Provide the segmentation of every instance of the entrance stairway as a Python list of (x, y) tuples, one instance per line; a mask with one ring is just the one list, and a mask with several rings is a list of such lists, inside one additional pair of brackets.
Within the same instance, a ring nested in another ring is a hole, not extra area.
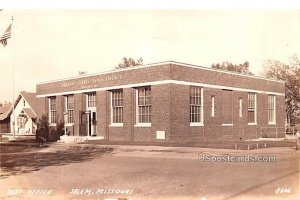
[(85, 143), (89, 141), (99, 141), (104, 139), (104, 137), (102, 136), (74, 136), (62, 135), (64, 136), (60, 136), (60, 140), (56, 141), (59, 143)]

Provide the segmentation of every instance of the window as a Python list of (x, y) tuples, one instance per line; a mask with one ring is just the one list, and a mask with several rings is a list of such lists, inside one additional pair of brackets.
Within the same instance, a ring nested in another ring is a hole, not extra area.
[(276, 122), (276, 99), (274, 95), (269, 95), (268, 98), (268, 123), (271, 124), (275, 124)]
[(87, 95), (87, 107), (96, 107), (96, 93), (90, 93), (88, 94)]
[(248, 95), (248, 124), (256, 124), (256, 94), (250, 93)]
[(25, 118), (23, 117), (18, 117), (17, 120), (17, 125), (19, 129), (24, 129), (25, 127)]
[(56, 99), (55, 97), (51, 97), (50, 99), (49, 97), (49, 120), (50, 124), (55, 124), (57, 120), (56, 117)]
[(211, 116), (214, 117), (215, 115), (215, 96), (212, 96), (211, 99)]
[(23, 101), (23, 105), (25, 108), (26, 104), (26, 101), (24, 99)]
[(202, 88), (200, 87), (191, 87), (190, 90), (190, 122), (193, 124), (197, 124), (202, 123), (203, 112), (202, 105), (202, 94), (201, 96)]
[(137, 89), (137, 124), (150, 123), (151, 123), (151, 87), (142, 87)]
[(242, 117), (243, 115), (243, 111), (242, 98), (240, 98), (239, 101), (239, 117)]
[(67, 123), (74, 123), (74, 95), (69, 95), (67, 96), (66, 97), (66, 105), (67, 119)]
[(114, 124), (122, 124), (123, 122), (123, 91), (121, 90), (116, 90), (111, 92), (111, 123)]

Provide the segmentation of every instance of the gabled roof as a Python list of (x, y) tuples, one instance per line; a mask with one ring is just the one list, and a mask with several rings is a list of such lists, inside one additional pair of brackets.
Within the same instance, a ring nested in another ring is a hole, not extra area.
[(37, 116), (31, 108), (23, 108), (24, 113), (30, 118), (36, 118)]
[(10, 104), (5, 104), (2, 106), (0, 106), (0, 115), (8, 111), (9, 109), (12, 105), (13, 104), (8, 103)]
[[(14, 103), (14, 109), (23, 97), (30, 106), (32, 110), (27, 112), (33, 112), (29, 114), (32, 116), (32, 115), (37, 116), (36, 113), (36, 93), (34, 93), (22, 91), (19, 95), (15, 102)], [(0, 115), (0, 120), (3, 120), (10, 116), (11, 112), (12, 114), (13, 106), (11, 105), (8, 110), (4, 113)], [(26, 112), (25, 109), (24, 112)]]
[(36, 112), (35, 113), (36, 109), (36, 93), (32, 93), (23, 91), (20, 93), (30, 106), (34, 112), (35, 114)]
[(6, 104), (1, 107), (0, 108), (0, 120), (2, 120), (8, 117), (6, 116), (9, 114), (11, 107), (12, 109), (12, 104)]

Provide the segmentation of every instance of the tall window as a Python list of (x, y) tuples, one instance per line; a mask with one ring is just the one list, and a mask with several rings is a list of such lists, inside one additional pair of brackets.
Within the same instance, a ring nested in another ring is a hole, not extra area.
[(271, 124), (275, 124), (276, 122), (276, 110), (275, 112), (276, 104), (276, 99), (274, 95), (269, 95), (268, 98), (268, 122)]
[(248, 123), (251, 124), (256, 124), (256, 94), (250, 93), (248, 95)]
[(49, 100), (49, 120), (50, 124), (55, 124), (57, 122), (56, 115), (56, 97), (50, 97)]
[(121, 90), (115, 90), (111, 92), (111, 122), (114, 124), (119, 124), (123, 123), (123, 91)]
[(201, 87), (191, 87), (190, 90), (190, 122), (193, 123), (202, 123), (202, 102), (201, 91)]
[(239, 101), (239, 117), (242, 117), (243, 115), (243, 107), (242, 98), (240, 98)]
[(69, 95), (67, 96), (66, 97), (66, 103), (67, 119), (67, 123), (74, 123), (74, 95)]
[(23, 117), (18, 117), (17, 120), (17, 125), (19, 129), (24, 129), (25, 127), (25, 118)]
[(96, 93), (91, 93), (87, 94), (87, 106), (90, 107), (96, 107)]
[(142, 87), (137, 89), (137, 123), (151, 123), (151, 87)]
[(215, 96), (212, 96), (211, 99), (211, 116), (214, 117), (215, 115)]

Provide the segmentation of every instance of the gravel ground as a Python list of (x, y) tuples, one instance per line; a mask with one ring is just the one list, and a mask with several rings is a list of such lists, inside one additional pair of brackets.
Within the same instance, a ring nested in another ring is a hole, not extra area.
[[(44, 200), (53, 199), (72, 200), (87, 199), (91, 200), (110, 199), (160, 199), (165, 200), (170, 199), (208, 199), (227, 200), (242, 199), (259, 199), (270, 200), (289, 199), (294, 200), (299, 197), (299, 165), (298, 152), (290, 148), (272, 148), (247, 151), (235, 150), (206, 149), (202, 148), (123, 146), (79, 145), (53, 144), (43, 148), (35, 148), (7, 146), (1, 145), (1, 165), (0, 198), (6, 200), (21, 199)], [(203, 154), (211, 156), (275, 156), (275, 162), (205, 162), (197, 160)]]

